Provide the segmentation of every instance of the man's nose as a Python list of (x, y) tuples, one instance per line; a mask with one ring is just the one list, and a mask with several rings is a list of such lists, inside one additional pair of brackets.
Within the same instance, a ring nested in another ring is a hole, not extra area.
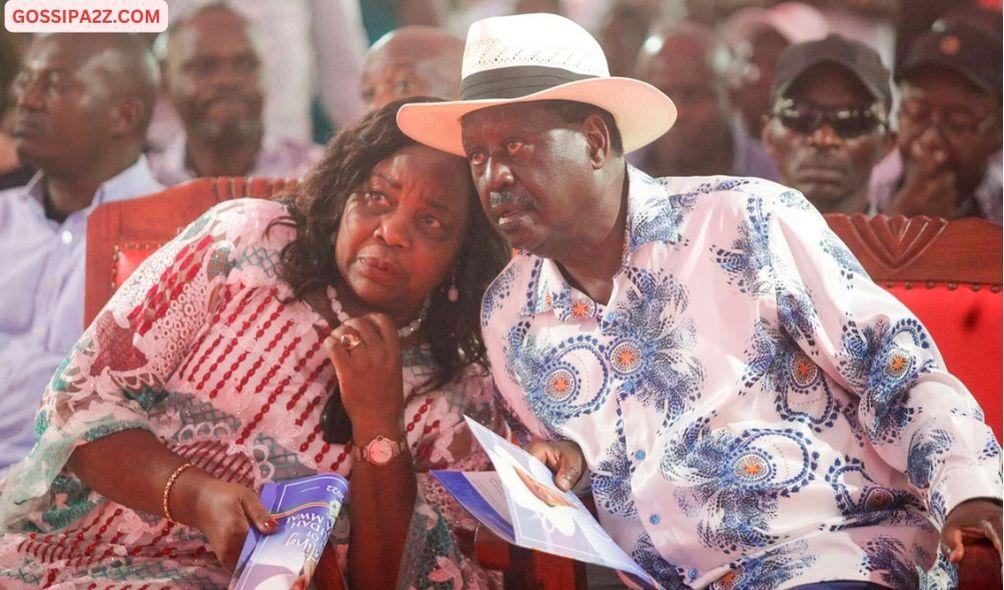
[(40, 110), (44, 105), (44, 91), (41, 83), (37, 80), (32, 80), (17, 87), (14, 91), (14, 95), (17, 107), (29, 110)]
[(841, 137), (828, 122), (825, 122), (809, 135), (810, 144), (820, 147), (825, 147), (830, 148), (835, 147), (841, 143), (842, 139)]
[(238, 66), (226, 64), (216, 68), (214, 72), (212, 81), (215, 86), (228, 89), (239, 88), (245, 83), (246, 74), (242, 72)]
[(514, 181), (511, 169), (502, 159), (494, 157), (490, 159), (486, 168), (486, 173), (489, 191), (493, 192), (505, 189), (511, 187)]
[(947, 141), (939, 120), (936, 124), (933, 120), (923, 131), (918, 139), (919, 143), (928, 150), (947, 148)]

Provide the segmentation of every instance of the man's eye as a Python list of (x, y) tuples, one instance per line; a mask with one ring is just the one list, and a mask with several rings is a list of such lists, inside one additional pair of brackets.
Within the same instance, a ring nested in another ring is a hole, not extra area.
[(469, 162), (474, 166), (479, 166), (485, 163), (486, 158), (483, 152), (476, 151), (472, 152), (468, 156)]
[(517, 153), (522, 148), (524, 144), (522, 141), (514, 140), (506, 141), (505, 148), (509, 155), (513, 155)]
[(422, 216), (422, 222), (427, 226), (431, 228), (439, 229), (443, 228), (443, 223), (439, 219), (432, 215), (427, 215)]
[(14, 85), (15, 89), (20, 90), (27, 88), (30, 83), (31, 77), (29, 73), (25, 71), (20, 71), (14, 81)]

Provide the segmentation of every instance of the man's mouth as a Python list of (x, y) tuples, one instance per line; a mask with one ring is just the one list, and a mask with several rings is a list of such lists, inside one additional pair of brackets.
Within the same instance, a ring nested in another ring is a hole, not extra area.
[(27, 137), (39, 134), (42, 130), (42, 126), (40, 122), (33, 120), (18, 119), (15, 124), (13, 132), (14, 138)]
[(230, 112), (239, 111), (244, 112), (248, 110), (249, 101), (242, 96), (224, 96), (210, 100), (205, 103), (205, 110), (209, 112)]
[(495, 219), (496, 225), (501, 229), (518, 222), (523, 218), (534, 210), (528, 198), (510, 192), (504, 193), (492, 192), (489, 201), (491, 214)]

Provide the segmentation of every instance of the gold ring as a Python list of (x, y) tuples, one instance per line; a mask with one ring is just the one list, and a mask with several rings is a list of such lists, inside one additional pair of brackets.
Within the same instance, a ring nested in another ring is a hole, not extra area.
[(355, 348), (361, 343), (361, 339), (354, 334), (347, 333), (340, 336), (340, 342), (342, 346), (346, 351), (350, 351)]

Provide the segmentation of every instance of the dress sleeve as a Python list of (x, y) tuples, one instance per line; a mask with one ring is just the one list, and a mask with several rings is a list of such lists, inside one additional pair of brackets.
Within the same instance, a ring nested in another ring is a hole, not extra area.
[(493, 402), (494, 390), (490, 378), (479, 371), (458, 384), (447, 386), (455, 388), (438, 399), (441, 403), (440, 427), (430, 439), (421, 443), (415, 457), (418, 491), (399, 579), (399, 589), (501, 588), (501, 575), (483, 570), (460, 551), (461, 539), (471, 540), (476, 523), (427, 470), (446, 469), (466, 471), (479, 471), (490, 469), (490, 461), (470, 432), (463, 418), (465, 414), (503, 436), (508, 436), (508, 429)]
[(947, 513), (963, 501), (979, 497), (1001, 498), (1000, 448), (990, 428), (984, 423), (982, 410), (962, 382), (948, 372), (934, 341), (919, 320), (896, 298), (871, 281), (853, 255), (828, 227), (822, 216), (797, 192), (782, 192), (769, 206), (755, 202), (749, 211), (752, 226), (762, 225), (767, 236), (780, 325), (815, 363), (840, 385), (858, 396), (855, 426), (887, 464), (904, 474), (925, 502), (940, 528)]
[(43, 508), (51, 483), (61, 472), (76, 447), (125, 429), (151, 429), (150, 412), (164, 400), (164, 384), (179, 365), (193, 337), (206, 322), (219, 289), (227, 282), (245, 225), (242, 202), (234, 201), (215, 206), (141, 264), (115, 293), (57, 369), (46, 390), (35, 419), (35, 444), (27, 456), (9, 471), (0, 498), (0, 531), (41, 524), (24, 522), (35, 510)]

